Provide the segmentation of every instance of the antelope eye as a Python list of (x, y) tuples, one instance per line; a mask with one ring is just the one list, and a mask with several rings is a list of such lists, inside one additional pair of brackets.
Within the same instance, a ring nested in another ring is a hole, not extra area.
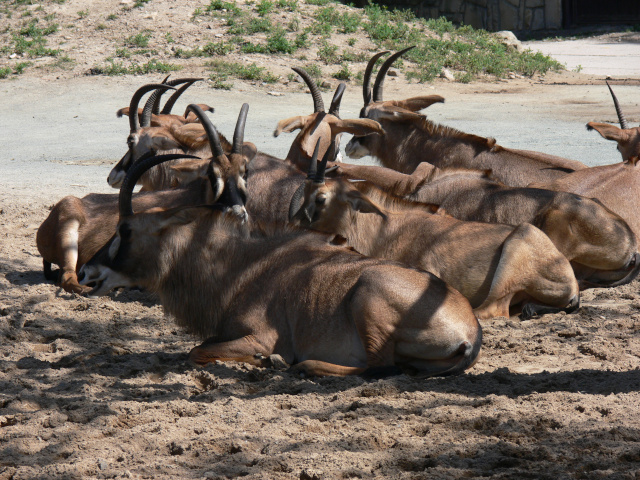
[(324, 204), (326, 201), (326, 196), (324, 195), (318, 195), (316, 198), (316, 203), (320, 204)]

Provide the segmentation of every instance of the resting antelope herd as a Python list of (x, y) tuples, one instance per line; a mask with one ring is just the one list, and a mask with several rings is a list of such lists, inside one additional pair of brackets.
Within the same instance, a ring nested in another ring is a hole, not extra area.
[[(204, 103), (189, 103), (183, 116), (170, 113), (176, 102), (199, 78), (185, 78), (141, 86), (117, 115), (130, 118), (126, 152), (109, 174), (108, 181), (120, 194), (66, 197), (56, 204), (37, 232), (36, 243), (43, 260), (45, 276), (71, 293), (91, 296), (106, 295), (115, 288), (139, 287), (153, 292), (178, 323), (205, 340), (190, 352), (189, 359), (198, 366), (217, 361), (246, 362), (263, 367), (284, 360), (292, 371), (312, 375), (386, 375), (401, 371), (429, 376), (460, 374), (477, 362), (482, 344), (482, 324), (499, 315), (530, 318), (558, 311), (571, 313), (579, 309), (581, 289), (618, 286), (633, 281), (640, 270), (638, 203), (635, 194), (613, 195), (612, 183), (635, 192), (640, 143), (640, 128), (629, 128), (611, 90), (622, 128), (590, 121), (587, 127), (618, 143), (623, 163), (598, 167), (547, 154), (501, 147), (493, 140), (432, 123), (420, 111), (445, 99), (437, 95), (383, 101), (383, 83), (391, 65), (412, 47), (393, 53), (382, 64), (371, 89), (370, 84), (376, 62), (390, 52), (374, 54), (365, 70), (361, 118), (341, 119), (340, 106), (347, 85), (339, 84), (327, 111), (319, 87), (305, 70), (293, 67), (309, 89), (314, 104), (311, 115), (296, 110), (275, 125), (274, 136), (299, 130), (283, 160), (260, 150), (245, 127), (250, 105), (243, 105), (230, 143), (208, 116), (215, 110)], [(342, 163), (339, 153), (343, 133), (352, 135), (345, 152), (355, 160), (369, 154), (381, 163), (377, 167)], [(162, 107), (162, 96), (172, 91), (170, 99)], [(132, 193), (138, 183), (144, 191)]]

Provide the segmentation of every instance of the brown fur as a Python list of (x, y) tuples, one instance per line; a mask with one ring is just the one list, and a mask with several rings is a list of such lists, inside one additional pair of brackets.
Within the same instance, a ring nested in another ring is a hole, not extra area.
[(391, 259), (428, 270), (461, 292), (470, 301), (480, 319), (510, 314), (509, 308), (531, 301), (560, 308), (577, 301), (578, 285), (569, 263), (542, 232), (531, 225), (512, 226), (462, 221), (425, 212), (412, 203), (392, 197), (366, 183), (349, 184), (341, 180), (328, 181), (322, 185), (307, 182), (304, 204), (295, 218), (304, 219), (301, 213), (307, 207), (312, 229), (344, 236), (352, 246), (363, 254)]
[(134, 215), (121, 220), (116, 235), (82, 270), (83, 283), (97, 282), (94, 294), (103, 294), (118, 285), (136, 285), (157, 292), (167, 312), (175, 316), (177, 322), (197, 334), (211, 339), (191, 351), (190, 359), (199, 365), (217, 360), (261, 362), (256, 356), (280, 355), (297, 370), (314, 375), (340, 375), (360, 373), (371, 367), (401, 366), (432, 375), (460, 373), (474, 363), (481, 345), (481, 329), (467, 301), (457, 292), (432, 275), (383, 260), (365, 258), (347, 249), (330, 245), (325, 237), (310, 233), (257, 231), (237, 224), (201, 207)]
[(346, 154), (353, 158), (359, 158), (368, 154), (378, 158), (383, 166), (397, 170), (403, 173), (411, 173), (419, 163), (426, 161), (438, 167), (460, 167), (482, 169), (491, 169), (495, 178), (508, 185), (517, 186), (525, 186), (534, 179), (542, 181), (552, 181), (566, 174), (586, 167), (582, 163), (542, 153), (504, 148), (496, 144), (494, 139), (468, 134), (452, 128), (435, 124), (424, 117), (408, 110), (404, 111), (392, 102), (375, 102), (365, 107), (361, 115), (380, 123), (384, 131), (382, 135), (352, 138), (346, 148)]

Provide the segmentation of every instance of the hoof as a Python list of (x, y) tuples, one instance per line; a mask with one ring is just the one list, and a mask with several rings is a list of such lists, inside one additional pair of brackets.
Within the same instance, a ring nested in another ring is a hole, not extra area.
[(273, 355), (269, 355), (268, 360), (270, 364), (271, 368), (275, 369), (276, 370), (286, 370), (290, 367), (280, 355), (276, 354), (271, 354)]
[(522, 309), (521, 315), (520, 316), (522, 320), (526, 320), (538, 317), (538, 315), (536, 307), (532, 304), (526, 304)]

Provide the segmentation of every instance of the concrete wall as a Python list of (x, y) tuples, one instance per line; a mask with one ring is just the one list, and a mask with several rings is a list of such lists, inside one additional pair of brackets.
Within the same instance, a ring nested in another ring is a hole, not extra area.
[(407, 8), (413, 10), (418, 16), (428, 18), (438, 18), (443, 16), (455, 23), (462, 23), (491, 31), (509, 30), (519, 32), (560, 29), (562, 25), (562, 0), (400, 0), (392, 1), (380, 2), (396, 8)]

